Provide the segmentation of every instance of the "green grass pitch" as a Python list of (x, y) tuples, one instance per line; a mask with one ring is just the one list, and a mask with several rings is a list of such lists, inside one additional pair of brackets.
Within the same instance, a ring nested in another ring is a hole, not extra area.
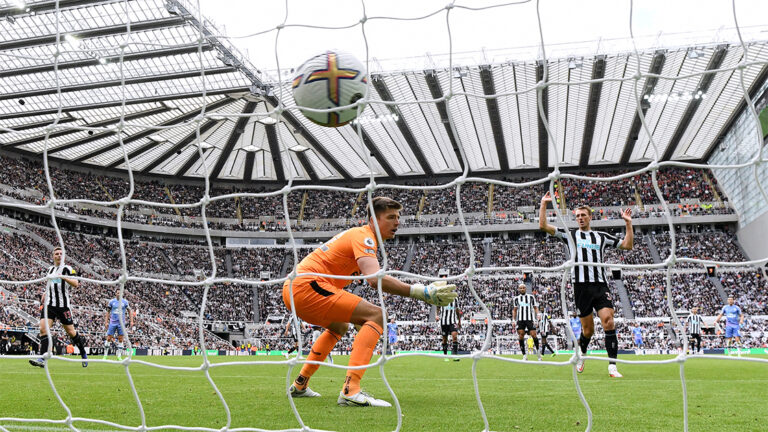
[[(478, 365), (479, 388), (492, 431), (584, 431), (588, 419), (575, 391), (571, 367), (517, 364), (483, 358)], [(579, 381), (594, 413), (594, 431), (660, 431), (683, 430), (682, 394), (678, 365), (619, 365), (624, 379), (609, 379), (605, 362), (588, 361)], [(422, 357), (393, 358), (385, 366), (386, 375), (401, 403), (404, 431), (482, 431), (483, 425), (474, 394), (470, 360), (452, 362)], [(686, 363), (690, 431), (768, 431), (768, 364), (694, 358)], [(201, 371), (173, 371), (135, 364), (129, 368), (144, 407), (148, 426), (171, 425), (222, 428), (226, 421), (224, 408)], [(284, 392), (288, 365), (269, 365), (236, 365), (211, 368), (211, 375), (227, 401), (232, 414), (232, 427), (256, 427), (266, 429), (299, 428)], [(134, 427), (141, 422), (123, 365), (93, 363), (85, 370), (77, 363), (53, 361), (48, 365), (58, 390), (75, 417), (96, 418)], [(398, 422), (395, 408), (340, 408), (335, 403), (344, 377), (344, 370), (321, 367), (309, 385), (323, 397), (295, 401), (306, 425), (318, 429), (361, 432), (394, 430)], [(30, 367), (25, 359), (0, 359), (0, 418), (9, 417), (65, 419), (66, 414), (55, 398), (42, 369)], [(367, 371), (362, 386), (379, 397), (391, 401), (377, 367)], [(194, 367), (202, 364), (202, 357), (136, 357), (140, 359), (165, 365)], [(9, 431), (62, 430), (66, 428), (49, 424), (0, 421)], [(213, 363), (262, 359), (267, 357), (210, 357)], [(88, 422), (75, 422), (80, 430), (106, 430), (105, 426)], [(631, 360), (662, 359), (670, 356), (625, 356)], [(347, 357), (335, 357), (337, 362), (346, 363)], [(567, 361), (565, 355), (554, 360)]]

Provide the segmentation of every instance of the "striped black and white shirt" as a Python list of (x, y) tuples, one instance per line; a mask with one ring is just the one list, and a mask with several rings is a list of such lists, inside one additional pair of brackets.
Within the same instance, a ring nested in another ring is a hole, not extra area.
[(440, 325), (454, 325), (458, 323), (458, 309), (457, 300), (455, 299), (450, 304), (441, 308), (440, 317)]
[(513, 307), (517, 310), (516, 319), (518, 321), (536, 321), (535, 311), (534, 308), (538, 308), (538, 302), (532, 294), (522, 294), (514, 297), (513, 302)]
[[(46, 301), (46, 305), (56, 307), (70, 307), (70, 303), (69, 284), (60, 278), (54, 278), (47, 281), (45, 295)], [(77, 272), (69, 266), (63, 265), (60, 275), (65, 276), (74, 276)], [(58, 274), (58, 266), (50, 266), (46, 273), (47, 275)]]
[(538, 325), (538, 330), (540, 334), (545, 335), (550, 334), (551, 332), (551, 327), (550, 329), (551, 324), (549, 316), (545, 313), (542, 313)]
[(701, 316), (697, 314), (693, 314), (688, 317), (687, 323), (688, 321), (688, 326), (689, 334), (701, 334), (701, 328), (703, 321)]
[[(562, 240), (569, 247), (569, 255), (574, 258), (576, 265), (571, 269), (572, 282), (577, 283), (607, 283), (604, 267), (600, 267), (580, 265), (578, 263), (603, 263), (603, 257), (604, 251), (607, 247), (618, 248), (621, 243), (618, 238), (610, 234), (599, 231), (583, 231), (576, 229), (572, 229), (568, 231), (562, 228), (557, 228), (554, 236)], [(569, 233), (572, 240), (573, 245), (569, 244), (568, 237)]]

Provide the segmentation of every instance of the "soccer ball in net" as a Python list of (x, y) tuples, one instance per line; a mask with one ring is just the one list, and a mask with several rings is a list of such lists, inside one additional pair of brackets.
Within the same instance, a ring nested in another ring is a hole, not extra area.
[[(299, 108), (304, 107), (316, 109), (330, 109), (350, 105), (363, 98), (366, 93), (367, 79), (367, 73), (363, 64), (351, 54), (340, 51), (326, 51), (307, 60), (298, 69), (292, 83), (293, 96)], [(303, 115), (313, 122), (322, 126), (335, 127), (343, 126), (356, 118), (358, 114), (358, 107), (351, 107), (340, 111), (330, 112), (313, 112), (299, 109)]]

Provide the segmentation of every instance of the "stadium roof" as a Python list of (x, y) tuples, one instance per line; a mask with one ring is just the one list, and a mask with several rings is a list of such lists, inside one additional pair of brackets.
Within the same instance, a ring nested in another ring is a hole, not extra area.
[[(365, 179), (369, 176), (368, 155), (373, 156), (373, 170), (376, 176), (402, 179), (462, 172), (458, 146), (464, 147), (470, 171), (476, 174), (546, 170), (557, 159), (562, 166), (582, 167), (611, 166), (651, 161), (654, 149), (636, 110), (634, 83), (638, 65), (635, 56), (625, 53), (548, 60), (548, 82), (543, 101), (557, 155), (549, 144), (537, 106), (536, 83), (543, 78), (545, 64), (533, 60), (424, 70), (375, 73), (372, 77), (372, 101), (409, 102), (442, 98), (449, 91), (502, 96), (491, 98), (456, 95), (449, 102), (391, 105), (371, 103), (363, 114), (361, 144), (355, 127), (323, 128), (308, 121), (296, 111), (287, 111), (279, 121), (269, 116), (282, 93), (284, 106), (294, 107), (288, 82), (276, 83), (251, 64), (207, 22), (202, 23), (183, 0), (58, 0), (38, 1), (0, 0), (0, 146), (6, 150), (41, 156), (48, 133), (48, 156), (70, 163), (125, 170), (121, 141), (130, 159), (132, 169), (150, 175), (201, 179), (205, 172), (203, 158), (212, 179), (263, 182), (283, 181), (288, 177), (315, 181)], [(668, 78), (642, 77), (637, 81), (642, 110), (662, 160), (704, 161), (744, 102), (738, 69), (698, 75), (704, 71), (732, 68), (746, 59), (740, 45), (721, 44), (663, 49), (640, 53), (639, 72)], [(750, 42), (748, 62), (764, 62), (744, 68), (744, 85), (753, 92), (768, 78), (768, 42)], [(602, 82), (575, 85), (571, 83), (605, 78)], [(455, 135), (448, 123), (449, 111), (455, 125)], [(123, 116), (127, 125), (120, 130), (116, 127)]]

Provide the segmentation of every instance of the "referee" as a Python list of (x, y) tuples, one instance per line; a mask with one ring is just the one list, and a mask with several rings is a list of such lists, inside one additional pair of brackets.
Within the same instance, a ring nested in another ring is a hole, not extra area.
[(48, 267), (46, 274), (57, 276), (47, 281), (41, 304), (41, 318), (39, 324), (40, 331), (39, 335), (40, 341), (39, 350), (40, 358), (28, 360), (31, 365), (44, 368), (46, 361), (42, 356), (49, 351), (48, 331), (52, 328), (55, 320), (59, 320), (66, 333), (70, 336), (73, 344), (77, 346), (83, 359), (82, 366), (87, 368), (87, 355), (85, 349), (85, 342), (79, 333), (75, 329), (70, 308), (70, 299), (69, 286), (79, 288), (79, 281), (66, 276), (76, 276), (75, 270), (66, 265), (61, 266), (64, 252), (60, 246), (53, 249), (53, 266)]
[[(691, 311), (691, 315), (688, 317), (687, 322), (690, 339), (692, 343), (692, 348), (695, 345), (696, 353), (701, 353), (701, 329), (703, 321), (701, 316), (698, 313), (698, 307), (693, 307)], [(691, 352), (695, 351), (691, 348)]]
[[(633, 247), (632, 209), (628, 208), (620, 213), (626, 225), (626, 237), (621, 241), (616, 237), (607, 233), (590, 229), (592, 209), (585, 205), (580, 206), (573, 212), (579, 229), (570, 229), (558, 228), (548, 223), (546, 217), (547, 205), (552, 202), (552, 198), (548, 192), (541, 200), (539, 216), (539, 228), (567, 244), (570, 257), (574, 260), (576, 265), (572, 267), (571, 278), (574, 289), (574, 297), (582, 327), (582, 331), (579, 341), (582, 354), (586, 354), (589, 343), (594, 331), (593, 310), (596, 311), (605, 332), (605, 340), (606, 350), (610, 359), (616, 359), (618, 351), (618, 342), (614, 321), (614, 309), (605, 274), (605, 268), (586, 264), (602, 264), (604, 250), (608, 247), (631, 251)], [(618, 371), (614, 360), (608, 362), (609, 376), (618, 378), (622, 376)], [(576, 366), (579, 373), (583, 372), (584, 362), (580, 357)]]
[(538, 355), (538, 359), (541, 360), (541, 354), (539, 351), (539, 342), (536, 333), (534, 323), (539, 313), (538, 306), (538, 302), (533, 294), (526, 294), (526, 286), (523, 282), (518, 285), (519, 295), (515, 296), (513, 300), (512, 322), (516, 324), (520, 347), (523, 355), (523, 360), (527, 360), (527, 356), (524, 337), (526, 333), (531, 337)]
[[(452, 355), (458, 355), (458, 335), (457, 331), (461, 326), (459, 317), (461, 313), (457, 305), (458, 299), (454, 299), (449, 305), (439, 308), (441, 309), (438, 316), (440, 323), (442, 335), (442, 348), (444, 355), (447, 355), (448, 345), (448, 336), (450, 335), (452, 339)], [(460, 361), (460, 358), (454, 358), (453, 361)], [(450, 361), (447, 357), (444, 362)]]

